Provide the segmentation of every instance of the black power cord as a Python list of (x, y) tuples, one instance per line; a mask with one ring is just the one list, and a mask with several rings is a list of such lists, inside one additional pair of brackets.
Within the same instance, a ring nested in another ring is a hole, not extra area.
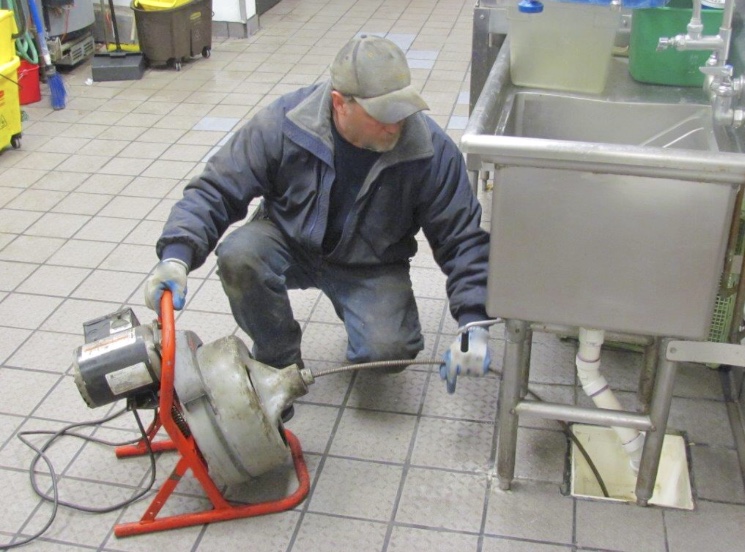
[[(31, 536), (10, 544), (0, 544), (0, 550), (8, 550), (25, 545), (41, 537), (49, 528), (55, 520), (59, 506), (63, 506), (88, 513), (108, 513), (125, 507), (143, 498), (153, 487), (156, 477), (156, 466), (155, 455), (152, 449), (145, 429), (136, 408), (131, 409), (134, 415), (141, 437), (121, 442), (113, 442), (74, 432), (76, 428), (101, 425), (118, 417), (127, 412), (127, 407), (101, 419), (68, 425), (57, 431), (47, 431), (43, 430), (18, 432), (17, 438), (36, 453), (29, 467), (29, 475), (31, 484), (34, 491), (41, 499), (54, 505), (49, 518), (42, 528)], [(56, 473), (52, 464), (45, 452), (62, 436), (74, 437), (87, 441), (114, 447), (132, 444), (144, 441), (149, 455), (151, 476), (147, 486), (133, 497), (119, 503), (101, 508), (90, 507), (60, 500)], [(38, 487), (36, 470), (39, 460), (43, 460), (46, 465), (52, 481), (52, 494), (46, 494)], [(39, 448), (26, 438), (33, 435), (50, 435), (49, 439)]]
[[(609, 498), (610, 497), (609, 493), (600, 473), (583, 444), (579, 440), (573, 432), (569, 423), (559, 420), (555, 420), (560, 426), (565, 434), (573, 443), (584, 458), (592, 472), (605, 498)], [(527, 393), (531, 395), (537, 400), (541, 402), (547, 402), (532, 390), (528, 389)]]

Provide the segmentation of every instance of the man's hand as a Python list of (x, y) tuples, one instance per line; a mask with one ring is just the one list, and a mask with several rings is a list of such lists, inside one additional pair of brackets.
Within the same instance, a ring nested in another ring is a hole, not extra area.
[(179, 259), (172, 258), (161, 261), (155, 268), (152, 274), (148, 279), (145, 286), (145, 302), (148, 307), (160, 315), (160, 308), (161, 298), (164, 290), (169, 289), (172, 293), (173, 305), (175, 310), (181, 310), (185, 304), (185, 298), (187, 290), (187, 265)]
[(451, 394), (455, 392), (457, 375), (483, 376), (488, 372), (491, 360), (488, 348), (488, 340), (489, 334), (488, 330), (482, 327), (474, 327), (457, 336), (443, 357), (443, 363), (440, 367), (440, 378), (447, 381), (447, 391)]

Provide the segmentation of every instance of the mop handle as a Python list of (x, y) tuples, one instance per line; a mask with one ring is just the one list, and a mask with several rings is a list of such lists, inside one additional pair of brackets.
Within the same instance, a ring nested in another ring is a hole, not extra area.
[(109, 4), (110, 14), (112, 22), (114, 36), (116, 48), (116, 51), (119, 52), (121, 48), (118, 30), (115, 13), (115, 9), (113, 0), (109, 0)]

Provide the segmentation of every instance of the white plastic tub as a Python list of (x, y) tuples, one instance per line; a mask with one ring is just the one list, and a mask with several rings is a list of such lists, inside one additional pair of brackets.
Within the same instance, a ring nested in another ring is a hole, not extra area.
[(541, 13), (521, 13), (515, 3), (508, 11), (510, 46), (510, 66), (512, 83), (523, 86), (593, 93), (602, 93), (606, 82), (616, 33), (620, 24), (620, 10), (607, 5), (577, 4), (546, 0)]

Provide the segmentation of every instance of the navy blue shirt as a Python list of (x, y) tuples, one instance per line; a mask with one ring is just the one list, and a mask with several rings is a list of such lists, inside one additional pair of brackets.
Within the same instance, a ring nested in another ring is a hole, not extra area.
[(329, 209), (329, 218), (322, 246), (325, 253), (330, 253), (340, 240), (347, 217), (362, 186), (372, 166), (380, 158), (381, 153), (357, 147), (347, 141), (339, 134), (332, 120), (331, 129), (334, 141), (334, 161), (336, 177), (331, 189)]

